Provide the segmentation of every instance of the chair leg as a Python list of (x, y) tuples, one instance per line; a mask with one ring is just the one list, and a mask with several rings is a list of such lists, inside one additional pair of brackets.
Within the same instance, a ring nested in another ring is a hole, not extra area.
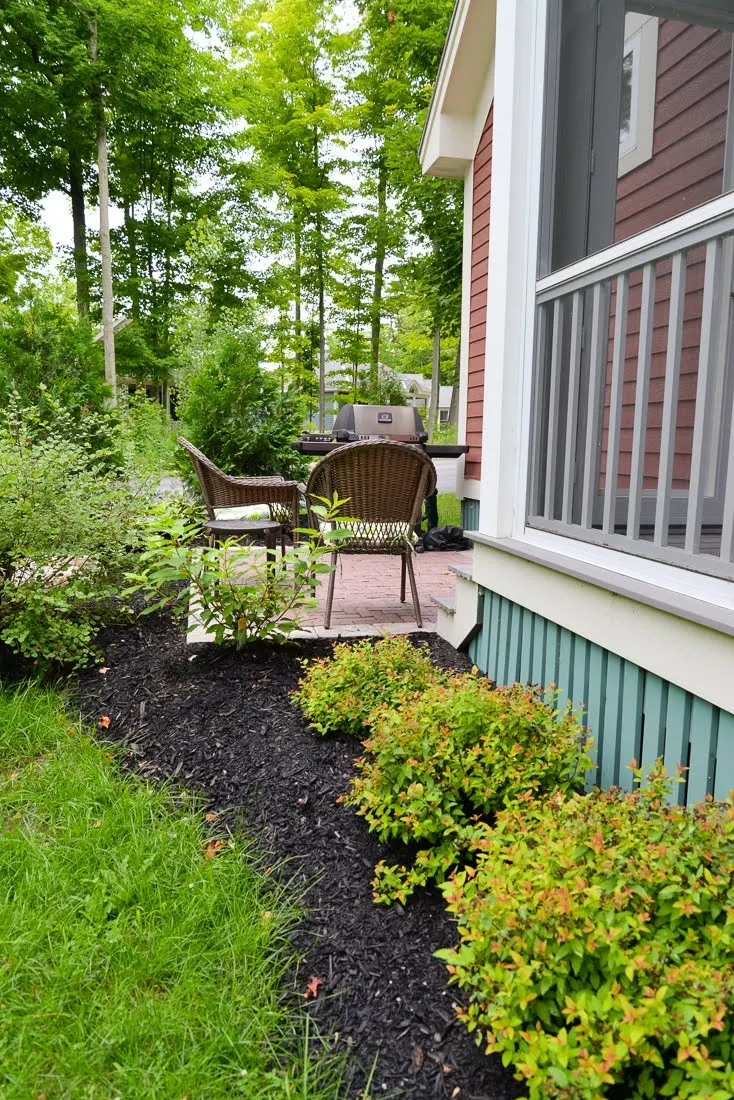
[(406, 590), (406, 563), (407, 553), (403, 553), (401, 556), (401, 576), (400, 599), (401, 604), (405, 602)]
[(406, 564), (409, 578), (413, 602), (415, 617), (418, 627), (423, 626), (420, 606), (411, 554), (406, 554), (403, 559)]
[(325, 629), (329, 629), (330, 625), (331, 615), (333, 600), (335, 584), (337, 557), (337, 553), (332, 551), (331, 558), (331, 565), (334, 567), (329, 576), (329, 580), (325, 610), (324, 621), (324, 625)]

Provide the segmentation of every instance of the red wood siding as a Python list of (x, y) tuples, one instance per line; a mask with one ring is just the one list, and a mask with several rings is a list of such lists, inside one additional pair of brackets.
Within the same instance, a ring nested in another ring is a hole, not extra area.
[[(618, 183), (615, 240), (622, 240), (711, 200), (722, 193), (724, 156), (732, 42), (732, 34), (670, 20), (660, 20), (659, 29), (654, 129), (652, 158), (621, 178)], [(673, 488), (687, 488), (689, 476), (702, 306), (704, 249), (698, 249), (688, 257)], [(644, 478), (645, 488), (656, 488), (660, 445), (670, 286), (670, 261), (657, 265), (657, 272)], [(618, 488), (629, 487), (641, 298), (641, 273), (630, 278)], [(610, 380), (608, 376), (603, 451), (605, 455)]]
[(466, 441), (469, 447), (465, 462), (465, 478), (479, 479), (481, 471), (481, 457), (487, 301), (492, 152), (493, 107), (490, 108), (473, 163), (472, 242), (470, 286), (468, 367), (467, 386)]

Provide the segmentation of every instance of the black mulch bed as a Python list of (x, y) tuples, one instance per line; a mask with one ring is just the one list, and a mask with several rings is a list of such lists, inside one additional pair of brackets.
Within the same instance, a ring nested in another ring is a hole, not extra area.
[[(331, 643), (318, 641), (279, 647), (258, 646), (238, 654), (207, 645), (188, 646), (167, 620), (151, 617), (140, 626), (108, 630), (102, 637), (106, 673), (93, 668), (79, 675), (77, 701), (85, 717), (95, 722), (104, 714), (112, 720), (105, 735), (126, 743), (129, 764), (149, 777), (167, 777), (204, 793), (207, 802), (230, 827), (257, 833), (268, 859), (289, 860), (287, 873), (306, 886), (305, 915), (292, 940), (304, 960), (295, 981), (302, 991), (312, 975), (323, 979), (317, 999), (306, 1002), (321, 1034), (340, 1035), (335, 1046), (349, 1050), (343, 1097), (358, 1097), (374, 1064), (371, 1096), (505, 1100), (523, 1095), (521, 1088), (497, 1057), (486, 1057), (453, 1016), (457, 990), (447, 985), (445, 969), (432, 952), (455, 941), (454, 926), (445, 914), (439, 892), (424, 892), (403, 906), (375, 906), (370, 886), (374, 863), (391, 852), (372, 837), (363, 819), (335, 801), (346, 789), (361, 745), (351, 738), (324, 738), (311, 731), (288, 698), (301, 672), (298, 658), (331, 652)], [(414, 635), (416, 642), (427, 644), (437, 665), (465, 668), (469, 662), (434, 634)]]

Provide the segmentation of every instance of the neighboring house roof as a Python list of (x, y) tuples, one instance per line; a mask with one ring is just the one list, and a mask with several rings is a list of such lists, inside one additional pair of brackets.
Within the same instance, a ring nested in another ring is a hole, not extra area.
[(411, 389), (422, 394), (430, 394), (430, 380), (424, 376), (416, 373), (406, 373), (397, 374), (402, 386), (407, 391)]
[[(409, 373), (407, 372), (398, 374), (398, 378), (404, 390), (408, 393), (414, 393), (430, 400), (431, 384), (431, 379), (416, 373)], [(453, 386), (448, 385), (441, 385), (439, 395), (439, 408), (447, 408), (450, 406)]]
[[(462, 178), (473, 157), (484, 120), (493, 96), (496, 0), (456, 0), (455, 6), (419, 148), (419, 156), (423, 172), (430, 175)], [(477, 134), (477, 118), (481, 118), (480, 128)]]

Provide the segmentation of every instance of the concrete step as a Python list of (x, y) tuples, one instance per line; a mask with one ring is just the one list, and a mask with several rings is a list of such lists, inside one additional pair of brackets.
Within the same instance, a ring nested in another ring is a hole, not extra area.
[(436, 628), (438, 633), (457, 649), (465, 650), (476, 633), (482, 620), (483, 608), (479, 588), (463, 567), (452, 567), (456, 575), (455, 593), (453, 597), (432, 597), (438, 608)]

